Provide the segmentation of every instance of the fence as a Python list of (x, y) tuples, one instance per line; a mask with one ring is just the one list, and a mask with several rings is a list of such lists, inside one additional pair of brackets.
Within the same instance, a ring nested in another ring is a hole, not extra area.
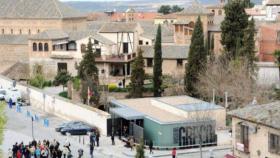
[[(69, 120), (75, 120), (82, 121), (98, 128), (103, 136), (107, 134), (107, 119), (111, 118), (111, 115), (105, 112), (95, 108), (89, 107), (89, 106), (78, 103), (74, 103), (69, 100), (66, 99), (61, 97), (49, 94), (40, 89), (39, 89), (25, 85), (17, 83), (16, 88), (21, 91), (21, 93), (27, 94), (30, 98), (30, 102), (31, 106), (34, 106), (44, 111), (45, 112), (50, 113), (62, 118)], [(10, 88), (12, 86), (13, 82), (13, 81), (5, 77), (0, 75), (0, 87), (6, 88)]]

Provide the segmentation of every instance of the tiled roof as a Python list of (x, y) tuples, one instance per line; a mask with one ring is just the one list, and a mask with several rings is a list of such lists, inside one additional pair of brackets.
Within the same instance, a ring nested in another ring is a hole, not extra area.
[(249, 105), (244, 108), (235, 110), (228, 113), (230, 114), (231, 116), (246, 120), (261, 124), (271, 127), (275, 128), (280, 129), (280, 101), (262, 105)]
[(163, 15), (163, 14), (156, 16), (155, 19), (176, 19), (177, 17), (178, 16), (174, 13), (170, 13), (170, 14)]
[(99, 34), (95, 34), (94, 36), (93, 34), (93, 38), (100, 42), (104, 44), (112, 45), (115, 44), (114, 42), (103, 36)]
[[(165, 59), (186, 59), (188, 58), (189, 46), (187, 45), (163, 45), (162, 48), (162, 58)], [(140, 47), (143, 51), (143, 57), (146, 58), (153, 58), (154, 56), (154, 46), (140, 46)]]
[(29, 64), (27, 63), (18, 62), (16, 63), (8, 69), (1, 74), (11, 79), (18, 80), (26, 80), (30, 78), (30, 77), (29, 73), (30, 75)]
[(0, 35), (0, 44), (7, 44), (22, 45), (27, 45), (28, 43), (28, 36), (26, 35)]
[(42, 32), (37, 34), (30, 37), (30, 39), (42, 40), (55, 39), (64, 39), (69, 37), (69, 35), (65, 32), (62, 30), (56, 29), (52, 29), (54, 30), (46, 30)]
[(34, 19), (59, 19), (70, 18), (85, 17), (85, 15), (84, 15), (78, 11), (57, 0), (0, 0), (0, 18), (5, 18)]
[(196, 0), (192, 0), (194, 1), (182, 11), (176, 14), (179, 15), (205, 15), (212, 14), (211, 12), (204, 7), (201, 3)]
[(137, 23), (133, 23), (117, 22), (112, 22), (108, 23), (105, 23), (101, 28), (99, 31), (101, 33), (109, 33), (126, 32), (134, 32), (136, 31)]
[(265, 4), (268, 5), (280, 5), (280, 0), (270, 0)]
[[(134, 12), (133, 15), (135, 21), (140, 21), (153, 20), (156, 16), (157, 18), (158, 13), (154, 12)], [(126, 19), (126, 14), (122, 12), (115, 12), (111, 17), (111, 21), (121, 21)]]

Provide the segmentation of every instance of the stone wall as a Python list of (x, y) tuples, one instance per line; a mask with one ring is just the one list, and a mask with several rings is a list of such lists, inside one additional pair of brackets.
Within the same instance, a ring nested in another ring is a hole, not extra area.
[[(28, 90), (30, 91), (31, 105), (44, 111), (68, 120), (77, 120), (85, 122), (93, 126), (94, 126), (98, 127), (102, 135), (107, 135), (107, 120), (111, 117), (108, 113), (95, 108), (90, 107), (82, 104), (72, 102), (69, 100), (53, 95), (47, 93), (42, 90), (33, 87), (27, 88), (27, 86), (21, 84), (17, 84), (16, 88), (20, 90), (23, 94), (27, 94)], [(0, 76), (0, 85), (4, 88), (9, 88), (12, 84), (12, 80), (9, 79), (3, 76)]]

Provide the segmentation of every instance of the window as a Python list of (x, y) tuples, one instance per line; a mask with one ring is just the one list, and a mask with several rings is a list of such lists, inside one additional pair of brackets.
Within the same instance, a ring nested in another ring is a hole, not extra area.
[(218, 13), (218, 15), (222, 15), (222, 10), (219, 10)]
[(244, 125), (241, 125), (241, 143), (244, 144), (244, 152), (248, 152), (249, 148), (249, 127)]
[(37, 44), (35, 43), (33, 43), (33, 51), (37, 51)]
[(20, 34), (22, 34), (22, 30), (20, 28), (19, 33)]
[(179, 32), (179, 25), (175, 25), (175, 32)]
[(181, 59), (177, 59), (177, 67), (182, 67), (183, 65), (183, 60)]
[(67, 63), (59, 63), (57, 64), (58, 68), (58, 72), (65, 71), (67, 71)]
[(147, 67), (153, 67), (153, 59), (152, 58), (148, 58), (147, 61)]
[(139, 40), (139, 45), (143, 45), (143, 40)]
[(48, 43), (45, 43), (44, 46), (44, 51), (49, 51)]
[(86, 45), (85, 44), (81, 44), (81, 51), (82, 53), (86, 52)]
[(149, 45), (149, 42), (146, 42), (146, 45)]
[(41, 43), (39, 43), (39, 47), (38, 45), (39, 49), (39, 51), (43, 51), (43, 44)]
[(189, 25), (189, 27), (194, 28), (194, 24), (195, 26), (194, 22), (190, 22)]
[(101, 48), (97, 48), (95, 49), (96, 57), (100, 57), (101, 55)]
[(5, 32), (3, 28), (2, 30), (2, 34), (6, 33)]
[(129, 50), (127, 49), (129, 49), (128, 44), (126, 41), (124, 44), (123, 42), (123, 53), (126, 53), (127, 54)]
[(269, 134), (269, 139), (268, 137), (269, 141), (269, 152), (277, 154), (280, 154), (280, 136), (275, 134)]
[(187, 36), (188, 34), (188, 29), (184, 29), (184, 35)]
[(95, 40), (94, 39), (94, 44), (98, 45), (99, 43), (99, 41)]
[(11, 29), (11, 34), (13, 34), (13, 29)]
[(40, 33), (40, 30), (38, 28), (37, 33)]
[(31, 34), (31, 30), (29, 28), (28, 32), (29, 36)]

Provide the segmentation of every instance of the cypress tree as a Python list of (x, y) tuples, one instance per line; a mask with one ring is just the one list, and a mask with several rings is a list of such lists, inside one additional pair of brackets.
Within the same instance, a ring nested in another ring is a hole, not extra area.
[(253, 19), (252, 18), (249, 22), (248, 26), (244, 31), (244, 36), (242, 41), (243, 45), (242, 50), (241, 48), (240, 56), (244, 58), (247, 62), (248, 66), (247, 66), (249, 71), (253, 73), (255, 68), (254, 61), (256, 60), (255, 53), (256, 53), (255, 50), (255, 23)]
[(222, 34), (221, 37), (221, 42), (224, 47), (227, 56), (231, 59), (235, 59), (238, 55), (236, 51), (239, 44), (241, 44), (240, 48), (244, 45), (238, 41), (236, 40), (240, 39), (239, 40), (243, 39), (244, 33), (244, 29), (247, 28), (248, 24), (248, 16), (245, 11), (245, 6), (243, 2), (243, 0), (233, 0), (228, 3), (227, 3), (224, 8), (225, 12), (225, 16), (224, 20), (221, 25)]
[(98, 69), (96, 66), (95, 58), (95, 54), (93, 52), (91, 39), (90, 38), (87, 47), (87, 49), (83, 57), (83, 58), (78, 67), (78, 75), (81, 79), (82, 89), (81, 94), (81, 98), (85, 104), (88, 98), (88, 90), (90, 90), (92, 94), (92, 95), (90, 98), (90, 104), (94, 103), (94, 104), (98, 106), (100, 97), (98, 91), (99, 80), (98, 75)]
[(159, 25), (157, 31), (156, 39), (154, 49), (154, 57), (153, 74), (153, 83), (154, 97), (161, 97), (162, 89), (162, 54), (161, 37), (161, 25)]
[(189, 52), (188, 63), (186, 64), (185, 71), (185, 81), (184, 79), (185, 85), (185, 90), (187, 94), (194, 97), (198, 97), (199, 95), (195, 87), (198, 81), (198, 75), (204, 70), (207, 60), (207, 55), (206, 51), (204, 47), (204, 37), (202, 23), (200, 18), (199, 16), (196, 22), (191, 40), (191, 43)]
[(136, 59), (135, 60), (132, 65), (131, 82), (130, 97), (135, 98), (140, 98), (143, 96), (143, 92), (144, 86), (143, 88), (144, 83), (144, 79), (145, 75), (144, 66), (143, 52), (140, 48), (138, 51), (138, 55)]

